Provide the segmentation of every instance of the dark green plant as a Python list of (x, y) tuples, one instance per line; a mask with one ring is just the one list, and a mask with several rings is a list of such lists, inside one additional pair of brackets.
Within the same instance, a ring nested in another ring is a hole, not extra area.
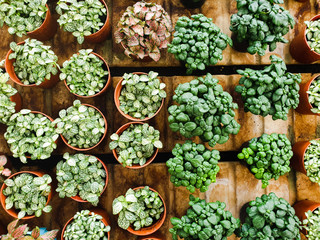
[(16, 94), (17, 90), (14, 88), (9, 84), (8, 85), (9, 76), (7, 73), (3, 73), (2, 69), (0, 69), (0, 123), (7, 124), (8, 121), (11, 116), (11, 115), (15, 113), (15, 109), (16, 103), (11, 101), (10, 97)]
[(187, 74), (191, 74), (195, 70), (205, 70), (206, 66), (218, 64), (216, 63), (223, 58), (222, 52), (228, 45), (232, 46), (232, 40), (225, 34), (212, 22), (212, 18), (208, 18), (202, 14), (191, 15), (191, 19), (185, 16), (179, 18), (176, 24), (175, 29), (174, 37), (172, 41), (168, 46), (168, 52), (174, 54), (177, 59), (184, 62), (187, 69)]
[(307, 42), (311, 50), (317, 52), (319, 55), (320, 53), (320, 37), (319, 33), (320, 23), (319, 19), (318, 19), (314, 21), (305, 21), (306, 27), (306, 36)]
[(304, 166), (306, 171), (306, 175), (309, 177), (310, 181), (317, 183), (320, 185), (320, 160), (319, 162), (320, 154), (320, 140), (318, 139), (314, 139), (316, 140), (311, 140), (309, 145), (305, 152), (304, 157)]
[(244, 240), (264, 240), (268, 239), (281, 240), (296, 240), (301, 239), (299, 232), (300, 226), (300, 222), (297, 216), (295, 216), (295, 211), (286, 200), (282, 198), (278, 198), (272, 191), (269, 195), (264, 194), (260, 197), (257, 197), (256, 200), (250, 201), (249, 205), (246, 209), (247, 216), (244, 223), (239, 231), (236, 231), (237, 236)]
[(254, 114), (263, 116), (272, 115), (273, 120), (281, 119), (283, 120), (287, 120), (287, 114), (291, 108), (296, 109), (299, 103), (299, 83), (301, 83), (301, 74), (294, 74), (286, 72), (287, 68), (283, 60), (275, 55), (270, 55), (271, 64), (262, 70), (255, 70), (248, 68), (244, 70), (236, 70), (241, 76), (238, 87), (236, 85), (235, 91), (241, 94), (242, 99), (244, 102), (244, 108), (245, 112), (249, 111)]
[(187, 210), (187, 214), (180, 219), (176, 217), (171, 218), (171, 222), (173, 226), (169, 231), (172, 234), (173, 240), (178, 240), (178, 236), (186, 240), (219, 240), (225, 240), (234, 233), (234, 231), (240, 227), (240, 220), (233, 217), (231, 212), (224, 210), (227, 205), (223, 202), (219, 202), (219, 201), (207, 203), (205, 200), (201, 200), (200, 198), (196, 198), (192, 195), (190, 195), (189, 209)]
[(294, 19), (287, 10), (277, 4), (283, 4), (283, 0), (237, 0), (237, 6), (238, 12), (231, 16), (231, 21), (230, 30), (236, 34), (237, 40), (240, 43), (245, 41), (249, 44), (247, 51), (251, 54), (257, 53), (261, 56), (265, 55), (265, 52), (269, 45), (269, 51), (271, 52), (275, 50), (277, 46), (277, 42), (288, 43), (288, 41), (283, 36), (289, 32), (290, 28), (294, 27), (295, 23)]
[(311, 111), (314, 113), (320, 114), (320, 81), (320, 77), (316, 77), (311, 83), (308, 92), (307, 90), (308, 96), (308, 100), (312, 107)]
[(238, 156), (239, 159), (243, 159), (248, 165), (250, 170), (258, 180), (259, 178), (262, 182), (262, 188), (266, 188), (269, 184), (269, 180), (273, 178), (276, 180), (281, 176), (289, 172), (290, 172), (290, 160), (293, 155), (291, 144), (285, 134), (271, 133), (273, 134), (264, 134), (258, 138), (254, 138), (249, 141), (249, 146), (242, 149)]
[(199, 136), (203, 141), (208, 142), (211, 147), (215, 147), (216, 143), (223, 144), (229, 139), (229, 134), (236, 134), (239, 132), (240, 126), (234, 118), (235, 114), (234, 109), (238, 108), (237, 104), (232, 102), (233, 100), (231, 95), (227, 92), (223, 90), (222, 86), (218, 84), (218, 80), (212, 77), (212, 75), (208, 73), (204, 78), (200, 77), (184, 84), (179, 84), (172, 99), (178, 104), (171, 105), (168, 109), (170, 115), (168, 118), (171, 130), (175, 132), (179, 131), (184, 137), (189, 138)]
[(218, 160), (220, 160), (220, 155), (219, 151), (215, 150), (210, 151), (202, 144), (198, 144), (194, 143), (190, 140), (188, 140), (183, 144), (176, 144), (172, 151), (174, 157), (169, 159), (166, 163), (169, 172), (171, 176), (170, 180), (176, 187), (185, 186), (192, 194), (197, 187), (202, 192), (207, 191), (210, 184), (216, 181), (216, 176), (220, 169), (218, 165)]

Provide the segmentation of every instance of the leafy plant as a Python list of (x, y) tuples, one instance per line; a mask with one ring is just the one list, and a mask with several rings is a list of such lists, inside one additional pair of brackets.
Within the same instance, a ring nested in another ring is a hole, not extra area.
[(16, 103), (11, 101), (10, 97), (16, 94), (17, 90), (7, 83), (9, 79), (9, 75), (7, 73), (3, 73), (2, 69), (0, 69), (0, 122), (4, 124), (6, 124), (9, 119), (14, 112), (15, 114), (15, 109)]
[(75, 100), (72, 106), (65, 110), (65, 108), (59, 112), (59, 118), (55, 119), (54, 123), (57, 124), (57, 132), (62, 135), (67, 141), (69, 145), (79, 148), (89, 148), (94, 146), (99, 143), (105, 131), (105, 124), (103, 116), (96, 109), (81, 104), (80, 100)]
[(269, 180), (273, 178), (276, 180), (281, 176), (289, 172), (290, 172), (290, 160), (293, 155), (291, 144), (285, 134), (271, 133), (273, 134), (264, 134), (258, 138), (254, 138), (249, 141), (249, 146), (242, 149), (241, 153), (238, 154), (238, 158), (244, 160), (248, 165), (250, 170), (258, 180), (259, 178), (262, 182), (262, 188), (266, 188), (269, 184)]
[(38, 40), (32, 39), (26, 39), (24, 44), (17, 45), (14, 41), (10, 43), (10, 47), (13, 52), (9, 55), (9, 59), (16, 59), (13, 63), (15, 73), (22, 83), (26, 85), (34, 84), (39, 85), (46, 79), (50, 81), (51, 75), (57, 75), (59, 66), (57, 65), (58, 58), (52, 50), (50, 50), (51, 46), (42, 45), (44, 44)]
[(310, 181), (320, 184), (320, 164), (319, 160), (320, 154), (320, 140), (312, 140), (311, 139), (310, 144), (306, 150), (304, 156), (304, 166), (306, 170), (307, 174), (305, 174), (309, 177)]
[(167, 38), (170, 37), (172, 31), (173, 31), (170, 17), (166, 11), (161, 6), (154, 3), (149, 3), (143, 1), (137, 2), (132, 6), (129, 6), (123, 14), (118, 23), (115, 35), (115, 39), (116, 43), (122, 43), (125, 49), (125, 54), (129, 57), (132, 55), (138, 58), (143, 59), (148, 56), (155, 61), (159, 61), (161, 56), (160, 49), (167, 47), (168, 42)]
[(11, 174), (11, 170), (7, 168), (5, 168), (5, 166), (7, 163), (7, 157), (4, 155), (0, 155), (0, 183), (4, 181), (3, 177), (1, 176), (9, 177)]
[(249, 205), (246, 209), (247, 216), (245, 222), (239, 231), (236, 231), (237, 236), (244, 240), (248, 240), (281, 239), (291, 240), (296, 239), (300, 239), (299, 228), (300, 230), (300, 222), (297, 216), (295, 216), (295, 211), (286, 200), (282, 198), (279, 198), (272, 192), (267, 195), (263, 194), (261, 197), (257, 197), (256, 200), (250, 201)]
[(98, 204), (100, 195), (101, 195), (105, 186), (106, 172), (103, 166), (99, 160), (94, 156), (87, 155), (81, 154), (69, 155), (69, 153), (65, 153), (63, 157), (66, 161), (61, 161), (57, 164), (57, 168), (56, 172), (58, 183), (58, 188), (55, 190), (59, 193), (59, 197), (64, 198), (65, 196), (69, 197), (80, 196), (80, 198), (87, 201), (91, 203), (95, 206)]
[(161, 83), (157, 77), (158, 73), (151, 71), (147, 75), (141, 74), (142, 75), (130, 73), (130, 74), (125, 73), (123, 77), (122, 86), (123, 86), (119, 98), (121, 111), (135, 118), (144, 119), (148, 117), (152, 117), (157, 111), (160, 107), (163, 99), (167, 97), (165, 90), (162, 90), (166, 87), (165, 83)]
[(1, 28), (5, 22), (8, 27), (8, 32), (11, 34), (15, 34), (20, 37), (27, 34), (27, 33), (35, 30), (40, 27), (44, 20), (46, 15), (47, 10), (46, 4), (47, 0), (0, 0), (0, 26)]
[(320, 22), (319, 20), (314, 20), (316, 21), (305, 21), (306, 27), (306, 36), (307, 42), (312, 51), (314, 51), (320, 54), (320, 37), (318, 33), (319, 32)]
[(64, 31), (71, 32), (73, 36), (77, 38), (78, 43), (81, 44), (84, 42), (84, 37), (92, 34), (100, 30), (104, 23), (107, 16), (107, 10), (105, 6), (98, 0), (59, 0), (56, 7), (56, 11), (60, 16), (57, 21)]
[(12, 115), (8, 122), (8, 127), (4, 135), (5, 139), (6, 139), (12, 153), (13, 153), (13, 157), (19, 157), (22, 163), (27, 163), (27, 156), (30, 156), (31, 160), (42, 159), (46, 159), (50, 157), (52, 152), (57, 146), (55, 142), (59, 136), (56, 131), (55, 124), (50, 121), (47, 117), (41, 114), (36, 114), (27, 109), (24, 109), (19, 112)]
[(168, 52), (172, 53), (179, 60), (184, 62), (187, 69), (187, 74), (191, 74), (195, 70), (205, 70), (206, 66), (218, 64), (216, 63), (223, 58), (222, 52), (228, 45), (232, 46), (232, 40), (225, 34), (212, 22), (212, 18), (208, 18), (202, 14), (191, 15), (191, 19), (185, 16), (179, 18), (176, 24), (173, 41), (168, 46)]
[(63, 63), (63, 67), (61, 70), (60, 79), (65, 80), (70, 89), (70, 92), (77, 94), (81, 96), (91, 96), (96, 94), (100, 92), (104, 87), (106, 83), (108, 78), (106, 76), (110, 73), (104, 69), (104, 62), (92, 53), (92, 49), (81, 49), (78, 54), (74, 54), (71, 58)]
[(236, 70), (241, 76), (238, 87), (236, 85), (235, 91), (241, 94), (242, 99), (244, 102), (244, 109), (247, 113), (249, 111), (254, 114), (263, 116), (272, 115), (273, 120), (281, 119), (283, 120), (287, 120), (287, 114), (291, 108), (296, 109), (299, 103), (299, 83), (301, 83), (301, 74), (294, 74), (286, 72), (287, 68), (283, 60), (275, 55), (270, 55), (271, 64), (262, 70), (255, 70), (248, 68), (244, 70)]
[(307, 91), (308, 95), (308, 100), (312, 107), (311, 112), (319, 114), (320, 112), (320, 77), (316, 77), (311, 83), (309, 87), (309, 90)]
[(231, 212), (224, 210), (227, 205), (223, 202), (219, 202), (219, 201), (207, 203), (206, 201), (199, 198), (195, 198), (194, 196), (190, 195), (189, 209), (187, 210), (187, 214), (180, 219), (176, 217), (171, 218), (171, 222), (173, 226), (169, 231), (172, 235), (173, 240), (178, 240), (178, 236), (185, 240), (200, 239), (198, 240), (219, 239), (226, 239), (233, 234), (236, 229), (240, 227), (240, 220), (233, 217)]
[(118, 160), (124, 167), (129, 166), (136, 164), (143, 166), (146, 162), (154, 153), (154, 148), (161, 148), (164, 146), (160, 140), (160, 132), (153, 127), (146, 123), (142, 124), (132, 124), (125, 130), (119, 136), (116, 132), (110, 136), (111, 140), (112, 140), (109, 145), (110, 151), (115, 149), (118, 155)]
[(288, 41), (283, 36), (287, 34), (291, 28), (293, 28), (295, 24), (295, 19), (289, 14), (291, 13), (277, 4), (283, 4), (283, 0), (262, 0), (258, 1), (246, 0), (237, 0), (237, 6), (238, 12), (231, 16), (231, 21), (230, 30), (236, 34), (237, 40), (239, 42), (247, 42), (249, 46), (248, 45), (247, 51), (251, 54), (257, 53), (261, 56), (264, 56), (268, 46), (270, 52), (274, 51), (277, 46), (277, 42), (288, 43)]
[(218, 80), (212, 77), (212, 75), (208, 73), (205, 77), (199, 77), (189, 82), (179, 84), (172, 99), (180, 105), (175, 104), (169, 107), (168, 110), (170, 115), (168, 118), (171, 130), (175, 132), (179, 131), (184, 137), (189, 138), (199, 136), (203, 141), (208, 142), (211, 147), (215, 147), (216, 143), (223, 144), (229, 139), (229, 134), (236, 134), (239, 132), (240, 126), (234, 118), (235, 117), (235, 113), (233, 109), (237, 109), (238, 105), (232, 102), (232, 96), (227, 92), (223, 90), (222, 86), (218, 84)]
[(160, 219), (161, 215), (164, 211), (163, 203), (157, 192), (150, 190), (148, 186), (144, 187), (145, 188), (135, 190), (129, 189), (123, 197), (123, 195), (115, 199), (114, 200), (112, 206), (114, 215), (119, 214), (118, 222), (118, 226), (123, 229), (128, 229), (131, 224), (136, 232), (142, 228), (150, 226)]
[(188, 140), (183, 144), (176, 144), (172, 151), (174, 157), (169, 159), (166, 163), (169, 172), (171, 176), (170, 180), (176, 187), (185, 186), (192, 194), (197, 187), (202, 192), (207, 191), (210, 184), (216, 181), (216, 176), (220, 169), (218, 165), (218, 160), (220, 160), (220, 156), (219, 151), (215, 150), (210, 151), (202, 144), (196, 144), (189, 140)]
[(4, 196), (6, 196), (5, 203), (6, 210), (13, 208), (18, 211), (18, 218), (20, 219), (28, 215), (34, 215), (38, 217), (42, 215), (42, 211), (49, 213), (52, 209), (51, 205), (46, 205), (49, 193), (51, 192), (51, 188), (50, 184), (52, 180), (50, 176), (46, 174), (41, 177), (38, 177), (32, 174), (26, 173), (21, 173), (21, 174), (5, 180), (4, 183), (6, 186), (3, 191)]
[(320, 221), (320, 209), (318, 208), (313, 211), (310, 211), (310, 210), (305, 213), (306, 217), (307, 218), (303, 220), (303, 227), (307, 232), (306, 236), (308, 240), (316, 240), (319, 238), (320, 230), (320, 225), (319, 227)]
[(110, 226), (106, 226), (102, 221), (102, 216), (89, 211), (90, 210), (83, 210), (81, 211), (76, 213), (72, 222), (69, 224), (67, 226), (63, 236), (65, 240), (91, 239), (100, 240), (108, 240), (107, 233), (108, 232), (109, 232), (111, 228)]

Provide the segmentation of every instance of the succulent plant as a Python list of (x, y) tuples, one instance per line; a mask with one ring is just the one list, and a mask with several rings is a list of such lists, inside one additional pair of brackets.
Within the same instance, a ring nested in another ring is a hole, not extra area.
[(309, 177), (310, 181), (317, 183), (320, 185), (320, 164), (319, 160), (320, 154), (320, 139), (315, 139), (317, 140), (311, 140), (309, 145), (305, 152), (304, 157), (304, 166), (306, 170), (307, 174), (305, 174)]
[(59, 0), (56, 7), (56, 11), (60, 16), (57, 21), (64, 31), (71, 32), (73, 36), (77, 38), (78, 43), (81, 44), (84, 42), (84, 37), (93, 34), (101, 29), (105, 22), (101, 20), (108, 18), (107, 17), (107, 10), (104, 4), (99, 0)]
[(103, 191), (105, 186), (106, 172), (103, 166), (99, 160), (94, 156), (87, 155), (81, 154), (70, 155), (69, 153), (65, 153), (63, 157), (66, 161), (60, 161), (57, 165), (56, 173), (58, 182), (58, 188), (55, 190), (59, 193), (59, 197), (64, 198), (65, 196), (69, 197), (73, 197), (78, 196), (83, 200), (85, 200), (91, 203), (95, 206), (99, 203), (99, 198)]
[(109, 232), (111, 228), (110, 226), (106, 226), (102, 221), (102, 216), (89, 211), (90, 210), (83, 210), (79, 212), (78, 212), (74, 215), (73, 220), (70, 224), (68, 224), (64, 233), (63, 238), (66, 240), (77, 240), (81, 239), (92, 240), (108, 240), (107, 233), (108, 232)]
[(123, 14), (118, 23), (116, 31), (114, 36), (116, 43), (122, 43), (125, 49), (125, 54), (130, 57), (132, 55), (137, 58), (142, 59), (149, 57), (155, 61), (157, 61), (161, 58), (160, 50), (167, 47), (168, 42), (167, 38), (170, 37), (172, 30), (172, 23), (168, 14), (161, 6), (154, 3), (149, 3), (142, 1), (140, 2), (136, 2), (133, 6), (129, 6)]
[(237, 6), (238, 12), (231, 16), (231, 21), (230, 30), (235, 33), (238, 42), (247, 42), (249, 46), (248, 45), (247, 51), (251, 54), (257, 53), (261, 56), (265, 55), (268, 45), (270, 53), (277, 48), (277, 42), (288, 43), (288, 41), (283, 36), (287, 34), (291, 28), (295, 26), (295, 21), (288, 10), (286, 10), (278, 4), (283, 4), (283, 0), (262, 0), (258, 1), (246, 0), (237, 0)]
[(14, 112), (15, 114), (15, 109), (16, 103), (11, 101), (10, 97), (16, 94), (17, 90), (7, 83), (9, 79), (9, 75), (7, 73), (3, 73), (2, 69), (0, 69), (0, 123), (6, 124), (9, 119)]
[(51, 205), (46, 205), (49, 193), (51, 192), (51, 188), (50, 184), (52, 180), (50, 176), (46, 174), (41, 177), (38, 177), (32, 174), (26, 173), (22, 173), (7, 179), (3, 182), (6, 186), (3, 191), (3, 195), (6, 196), (5, 203), (6, 209), (10, 209), (14, 208), (15, 210), (19, 211), (18, 216), (19, 220), (27, 215), (33, 215), (33, 214), (37, 217), (41, 216), (43, 211), (49, 213), (52, 209)]
[(320, 37), (319, 33), (320, 25), (320, 19), (313, 21), (305, 21), (306, 27), (306, 36), (307, 42), (311, 50), (317, 52), (319, 55), (320, 53)]
[(3, 177), (1, 176), (9, 177), (11, 174), (11, 170), (7, 168), (5, 168), (5, 166), (7, 163), (7, 157), (4, 155), (0, 155), (0, 183), (4, 181)]
[(299, 103), (299, 83), (301, 83), (301, 74), (294, 74), (286, 72), (287, 68), (283, 60), (275, 55), (270, 55), (271, 64), (262, 70), (256, 70), (248, 68), (244, 70), (236, 70), (241, 76), (238, 87), (236, 85), (235, 91), (241, 94), (242, 99), (244, 102), (244, 108), (245, 112), (249, 111), (254, 114), (263, 116), (272, 115), (273, 120), (281, 119), (283, 120), (287, 120), (287, 114), (291, 108), (296, 109)]
[(26, 85), (34, 84), (39, 85), (45, 80), (50, 80), (51, 76), (57, 74), (59, 67), (57, 63), (58, 58), (52, 50), (50, 50), (51, 46), (46, 46), (41, 42), (37, 40), (33, 39), (26, 39), (24, 44), (17, 45), (14, 41), (10, 43), (10, 47), (13, 52), (9, 55), (9, 59), (16, 59), (13, 63), (15, 73), (22, 83)]
[(47, 10), (46, 4), (47, 0), (0, 0), (0, 26), (1, 28), (5, 22), (8, 27), (8, 32), (11, 34), (15, 34), (20, 37), (27, 34), (27, 33), (35, 30), (40, 27), (44, 20), (46, 15)]
[(223, 90), (222, 86), (218, 84), (218, 80), (212, 77), (212, 75), (208, 73), (205, 77), (199, 77), (189, 82), (179, 84), (172, 99), (180, 105), (174, 104), (168, 108), (170, 116), (168, 118), (171, 130), (175, 132), (179, 131), (184, 137), (189, 138), (199, 136), (203, 141), (208, 142), (211, 147), (215, 147), (216, 143), (223, 144), (229, 139), (229, 134), (236, 134), (239, 132), (240, 126), (234, 118), (235, 117), (235, 113), (233, 109), (237, 109), (238, 105), (232, 102), (232, 96), (227, 92)]
[(22, 109), (20, 112), (13, 114), (10, 118), (8, 122), (8, 127), (4, 135), (5, 139), (6, 139), (12, 153), (13, 153), (13, 157), (19, 157), (22, 163), (27, 163), (27, 156), (30, 156), (31, 160), (42, 159), (46, 159), (50, 157), (52, 152), (57, 146), (55, 142), (59, 136), (56, 131), (55, 126), (47, 117), (41, 114), (36, 113), (31, 113), (31, 111), (27, 109)]
[(54, 122), (57, 126), (57, 132), (62, 135), (67, 140), (68, 144), (75, 147), (84, 149), (92, 147), (98, 144), (104, 134), (106, 128), (103, 116), (97, 110), (92, 107), (86, 106), (81, 104), (80, 100), (75, 100), (72, 106), (65, 110), (64, 109), (59, 112), (59, 118), (55, 119)]
[(124, 113), (129, 115), (135, 118), (144, 119), (148, 117), (152, 117), (157, 111), (160, 107), (163, 99), (167, 96), (164, 89), (166, 85), (160, 81), (157, 77), (158, 73), (151, 71), (146, 75), (142, 74), (141, 75), (132, 73), (128, 74), (124, 74), (122, 84), (122, 88), (119, 99), (120, 103), (120, 108)]
[(118, 155), (118, 160), (124, 167), (129, 166), (137, 165), (143, 166), (146, 162), (154, 153), (154, 148), (161, 148), (164, 146), (160, 140), (160, 132), (153, 127), (146, 123), (143, 124), (132, 124), (125, 130), (119, 135), (115, 133), (110, 136), (111, 140), (112, 140), (109, 145), (110, 150), (115, 150)]
[(191, 15), (191, 19), (185, 16), (179, 18), (176, 24), (173, 41), (168, 46), (168, 52), (172, 53), (179, 60), (184, 62), (187, 69), (187, 74), (191, 74), (195, 70), (205, 70), (206, 66), (218, 64), (216, 63), (223, 58), (222, 52), (228, 45), (232, 46), (232, 40), (225, 34), (212, 22), (212, 18), (208, 18), (202, 14)]
[(308, 96), (308, 100), (312, 107), (311, 111), (314, 113), (320, 114), (320, 77), (316, 77), (310, 84), (308, 92), (307, 90)]
[(120, 196), (114, 200), (112, 206), (114, 216), (115, 215), (119, 214), (118, 221), (118, 226), (123, 229), (128, 229), (131, 225), (136, 232), (142, 228), (150, 226), (160, 219), (161, 215), (164, 211), (164, 206), (162, 201), (157, 192), (152, 191), (147, 185), (144, 188), (133, 190), (131, 188), (126, 192), (125, 196)]
[(307, 218), (303, 220), (303, 227), (307, 232), (306, 236), (308, 240), (317, 240), (319, 239), (320, 231), (320, 209), (318, 208), (313, 211), (310, 211), (310, 210), (305, 213), (306, 217)]

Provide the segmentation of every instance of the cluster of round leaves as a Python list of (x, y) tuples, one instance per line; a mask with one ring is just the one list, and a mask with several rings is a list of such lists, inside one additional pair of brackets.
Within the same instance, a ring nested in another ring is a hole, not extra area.
[(2, 69), (0, 69), (0, 123), (6, 124), (9, 119), (14, 112), (15, 114), (15, 109), (16, 103), (11, 101), (10, 97), (16, 94), (17, 90), (7, 83), (9, 79), (9, 75), (7, 73), (3, 73)]
[(287, 68), (283, 60), (275, 55), (270, 55), (271, 64), (262, 70), (245, 69), (236, 71), (243, 76), (240, 78), (239, 85), (235, 87), (235, 91), (241, 94), (242, 99), (244, 102), (244, 109), (247, 113), (249, 111), (254, 114), (263, 116), (272, 115), (273, 120), (281, 119), (283, 120), (287, 120), (287, 114), (291, 108), (296, 109), (299, 103), (299, 83), (301, 83), (301, 74), (294, 74), (286, 72)]
[(307, 174), (306, 174), (310, 180), (311, 181), (320, 184), (320, 160), (319, 162), (320, 154), (320, 140), (318, 139), (314, 140), (311, 140), (309, 145), (306, 150), (304, 156), (304, 166)]
[(319, 33), (320, 27), (320, 19), (313, 21), (307, 21), (305, 22), (306, 26), (306, 36), (307, 42), (311, 50), (317, 52), (319, 55), (320, 53), (320, 37)]
[(232, 46), (232, 40), (225, 34), (212, 22), (212, 18), (208, 18), (202, 14), (191, 15), (191, 19), (185, 16), (179, 18), (176, 24), (173, 41), (168, 46), (168, 52), (173, 53), (177, 59), (184, 62), (187, 69), (187, 74), (191, 74), (195, 70), (205, 70), (205, 67), (209, 65), (214, 65), (223, 58), (222, 52), (228, 45)]
[(307, 232), (306, 236), (308, 240), (318, 240), (320, 235), (320, 208), (318, 208), (313, 211), (310, 211), (310, 210), (305, 213), (306, 217), (307, 218), (303, 220), (303, 227)]
[(229, 134), (236, 134), (239, 132), (240, 126), (234, 118), (235, 114), (234, 109), (238, 108), (237, 104), (232, 102), (232, 96), (227, 92), (223, 90), (222, 86), (218, 84), (218, 80), (212, 77), (212, 75), (208, 73), (204, 78), (200, 77), (184, 84), (179, 84), (175, 91), (173, 98), (179, 105), (174, 104), (168, 108), (170, 116), (168, 118), (171, 130), (175, 132), (179, 131), (184, 136), (188, 138), (199, 136), (203, 141), (208, 142), (211, 147), (215, 147), (216, 143), (223, 144), (229, 139)]
[(173, 240), (178, 240), (178, 236), (186, 240), (190, 240), (197, 239), (201, 240), (218, 239), (226, 239), (234, 233), (234, 231), (240, 227), (240, 220), (233, 217), (231, 212), (225, 210), (226, 204), (222, 202), (217, 201), (208, 203), (205, 201), (190, 195), (189, 209), (187, 210), (187, 214), (180, 219), (176, 217), (171, 218), (171, 222), (173, 226), (169, 231), (172, 235)]
[(260, 197), (257, 197), (256, 200), (250, 201), (249, 205), (246, 209), (247, 216), (244, 223), (239, 231), (236, 231), (236, 234), (243, 240), (283, 239), (289, 240), (300, 239), (299, 228), (300, 222), (297, 216), (295, 216), (295, 211), (286, 200), (282, 198), (278, 198), (272, 191), (269, 195), (264, 194)]
[(174, 157), (169, 159), (166, 163), (169, 172), (171, 176), (170, 181), (177, 187), (181, 186), (185, 186), (193, 194), (197, 187), (202, 192), (207, 191), (210, 184), (216, 181), (216, 176), (220, 169), (218, 165), (218, 160), (220, 160), (220, 156), (219, 151), (215, 150), (210, 151), (202, 144), (198, 144), (194, 143), (190, 140), (188, 140), (183, 144), (176, 144), (172, 151)]
[(289, 32), (290, 28), (294, 28), (295, 21), (294, 19), (287, 10), (277, 4), (283, 4), (283, 0), (261, 0), (257, 1), (247, 0), (237, 0), (237, 6), (238, 12), (231, 16), (231, 21), (230, 30), (236, 34), (237, 40), (239, 42), (247, 42), (249, 46), (248, 45), (247, 51), (251, 54), (257, 53), (262, 56), (264, 55), (268, 47), (271, 52), (275, 50), (277, 46), (277, 42), (287, 43), (289, 41), (282, 37)]
[(269, 184), (269, 180), (273, 178), (276, 180), (281, 176), (289, 172), (290, 172), (290, 160), (293, 155), (291, 144), (285, 134), (271, 133), (273, 134), (264, 134), (258, 138), (254, 138), (249, 141), (249, 146), (242, 149), (241, 153), (238, 154), (238, 158), (244, 160), (248, 164), (250, 171), (254, 174), (256, 178), (262, 180), (262, 188), (266, 188)]
[(63, 63), (63, 67), (61, 69), (60, 79), (66, 81), (66, 83), (70, 89), (70, 92), (82, 96), (91, 96), (96, 94), (100, 92), (104, 87), (108, 79), (107, 75), (110, 73), (104, 69), (106, 67), (104, 63), (100, 58), (93, 54), (92, 49), (81, 49), (78, 54), (74, 54), (71, 58)]
[(307, 90), (308, 96), (308, 100), (312, 107), (311, 111), (314, 113), (320, 114), (320, 81), (320, 77), (316, 77), (310, 84), (308, 92)]

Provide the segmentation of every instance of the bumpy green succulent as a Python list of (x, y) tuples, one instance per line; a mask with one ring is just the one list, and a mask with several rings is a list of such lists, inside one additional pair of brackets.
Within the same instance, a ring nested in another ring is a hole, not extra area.
[(308, 178), (309, 176), (310, 181), (317, 183), (320, 185), (320, 160), (319, 162), (320, 154), (320, 140), (312, 140), (311, 139), (310, 144), (306, 150), (304, 156), (304, 164), (307, 174)]
[(14, 112), (15, 114), (15, 109), (16, 103), (11, 101), (10, 97), (16, 94), (17, 90), (7, 83), (9, 79), (9, 75), (7, 73), (3, 73), (2, 69), (0, 69), (0, 122), (4, 124), (6, 124), (9, 119)]

